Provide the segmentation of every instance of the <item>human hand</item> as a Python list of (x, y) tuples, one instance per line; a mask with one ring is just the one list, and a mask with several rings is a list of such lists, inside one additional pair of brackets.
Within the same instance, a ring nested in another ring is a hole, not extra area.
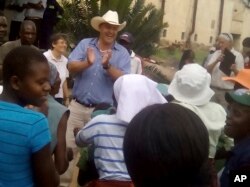
[(75, 138), (77, 134), (81, 129), (82, 128), (74, 128), (73, 132), (74, 136)]
[(234, 73), (236, 75), (238, 72), (237, 67), (235, 63), (233, 63), (230, 68)]
[(93, 64), (95, 60), (95, 56), (94, 49), (90, 47), (88, 47), (87, 50), (87, 61), (89, 65), (92, 65)]
[(103, 51), (102, 62), (103, 67), (104, 66), (108, 66), (109, 65), (109, 61), (112, 55), (112, 50), (108, 50), (104, 52)]
[(225, 54), (224, 56), (224, 54), (220, 54), (220, 55), (216, 60), (216, 62), (222, 62), (224, 59)]

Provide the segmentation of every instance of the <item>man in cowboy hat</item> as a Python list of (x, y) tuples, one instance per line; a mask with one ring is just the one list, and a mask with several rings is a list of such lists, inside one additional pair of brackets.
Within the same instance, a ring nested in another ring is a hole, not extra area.
[(92, 18), (91, 23), (92, 27), (99, 32), (99, 37), (95, 38), (87, 38), (82, 40), (76, 47), (69, 56), (68, 67), (69, 72), (75, 74), (75, 79), (72, 94), (73, 98), (69, 106), (70, 112), (66, 136), (67, 144), (68, 146), (73, 148), (75, 154), (77, 150), (73, 133), (73, 129), (77, 128), (81, 128), (90, 120), (90, 116), (95, 106), (101, 103), (113, 103), (112, 95), (113, 93), (113, 84), (116, 79), (122, 75), (130, 73), (130, 56), (127, 50), (122, 46), (116, 42), (117, 33), (126, 26), (126, 22), (119, 23), (118, 12), (109, 10), (102, 17), (98, 16)]

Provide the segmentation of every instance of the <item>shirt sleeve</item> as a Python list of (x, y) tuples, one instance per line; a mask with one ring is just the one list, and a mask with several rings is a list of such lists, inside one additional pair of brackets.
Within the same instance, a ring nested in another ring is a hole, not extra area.
[(242, 55), (243, 54), (238, 53), (240, 54), (236, 55), (236, 57), (235, 61), (237, 69), (240, 70), (244, 68), (244, 59)]
[(86, 59), (86, 47), (85, 40), (82, 40), (71, 53), (68, 58), (68, 63), (71, 63), (73, 61), (82, 61)]
[(123, 73), (128, 74), (131, 72), (131, 58), (128, 52), (124, 50), (123, 50), (120, 55), (119, 58), (118, 69), (120, 69)]
[(86, 146), (84, 145), (89, 144), (93, 143), (94, 138), (97, 134), (98, 123), (99, 125), (97, 118), (98, 120), (98, 116), (95, 118), (94, 118), (86, 124), (87, 125), (83, 127), (78, 133), (76, 137), (76, 144), (81, 147)]
[(222, 52), (218, 50), (214, 52), (211, 57), (207, 63), (205, 67), (206, 67), (211, 64), (214, 63), (221, 53)]
[(41, 149), (51, 141), (51, 137), (50, 132), (48, 126), (48, 122), (46, 118), (44, 117), (43, 117), (34, 124), (33, 125), (31, 130), (30, 139), (31, 148), (31, 152), (34, 153), (40, 150)]

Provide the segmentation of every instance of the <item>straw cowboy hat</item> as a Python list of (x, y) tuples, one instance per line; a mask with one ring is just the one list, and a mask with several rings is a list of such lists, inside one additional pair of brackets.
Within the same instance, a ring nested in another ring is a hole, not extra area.
[(99, 26), (102, 23), (108, 23), (112, 25), (116, 25), (119, 26), (118, 31), (122, 30), (126, 25), (126, 21), (124, 21), (124, 22), (120, 24), (119, 22), (118, 13), (115, 11), (113, 11), (109, 10), (109, 11), (105, 13), (102, 17), (98, 16), (92, 18), (91, 21), (91, 25), (95, 30), (100, 31)]

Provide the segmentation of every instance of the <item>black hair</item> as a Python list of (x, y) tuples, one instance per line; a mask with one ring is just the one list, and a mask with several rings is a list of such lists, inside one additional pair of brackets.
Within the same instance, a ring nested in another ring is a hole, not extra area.
[(4, 13), (2, 12), (4, 11), (0, 11), (0, 16), (1, 16), (5, 17)]
[(62, 39), (66, 41), (67, 43), (68, 39), (68, 36), (66, 34), (62, 33), (57, 33), (53, 34), (50, 38), (50, 45), (52, 50), (53, 48), (52, 44), (57, 42), (58, 40)]
[(246, 37), (248, 38), (245, 38), (242, 42), (243, 47), (248, 47), (249, 49), (250, 45), (250, 37)]
[(30, 71), (31, 64), (44, 63), (48, 64), (46, 57), (38, 50), (34, 48), (27, 46), (22, 46), (14, 49), (9, 52), (4, 59), (3, 64), (3, 84), (6, 85), (9, 83), (10, 78), (14, 75), (18, 76), (21, 79), (25, 77)]
[(187, 49), (183, 51), (183, 54), (179, 63), (179, 68), (178, 66), (179, 70), (183, 68), (182, 67), (185, 65), (185, 61), (188, 59), (191, 59), (193, 53), (194, 56), (194, 51), (190, 49)]
[(24, 20), (21, 24), (20, 29), (20, 33), (22, 33), (23, 32), (25, 27), (28, 25), (31, 25), (36, 31), (36, 26), (34, 22), (30, 20)]
[(210, 180), (208, 161), (209, 142), (207, 129), (199, 117), (192, 111), (177, 104), (168, 103), (166, 104), (156, 104), (145, 108), (135, 116), (129, 124), (124, 138), (124, 142), (123, 146), (125, 162), (130, 176), (136, 187), (177, 186), (175, 187), (198, 186), (208, 185)]

